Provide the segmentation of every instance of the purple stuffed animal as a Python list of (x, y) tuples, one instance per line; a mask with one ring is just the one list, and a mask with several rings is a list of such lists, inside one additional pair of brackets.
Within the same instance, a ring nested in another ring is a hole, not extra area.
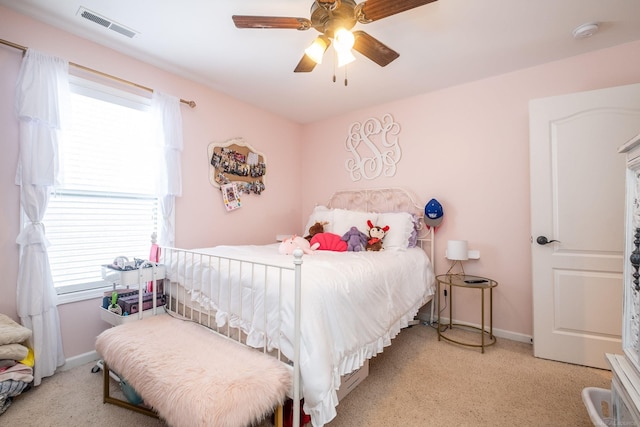
[(364, 251), (366, 248), (368, 237), (365, 233), (361, 232), (358, 228), (354, 226), (341, 237), (341, 240), (347, 242), (347, 251), (353, 251), (355, 252), (360, 251)]

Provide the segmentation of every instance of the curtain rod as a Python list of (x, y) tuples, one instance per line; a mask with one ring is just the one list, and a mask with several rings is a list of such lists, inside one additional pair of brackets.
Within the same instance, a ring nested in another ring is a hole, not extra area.
[[(70, 65), (83, 70), (129, 85), (153, 93), (154, 91), (153, 89), (106, 73), (72, 62), (69, 62), (69, 66)], [(0, 38), (0, 44), (3, 44), (12, 47), (16, 49), (21, 50), (25, 53), (29, 48)], [(188, 100), (180, 99), (180, 102), (185, 104), (192, 108), (196, 107), (196, 103), (192, 100)]]

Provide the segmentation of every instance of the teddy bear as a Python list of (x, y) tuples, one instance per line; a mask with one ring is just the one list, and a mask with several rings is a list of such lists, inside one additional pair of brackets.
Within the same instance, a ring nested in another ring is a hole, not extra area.
[(347, 251), (355, 251), (353, 252), (364, 251), (366, 248), (368, 239), (367, 235), (358, 229), (358, 228), (354, 226), (341, 237), (341, 240), (347, 242)]
[(291, 255), (293, 254), (294, 250), (299, 248), (306, 254), (312, 254), (319, 246), (319, 244), (312, 245), (305, 239), (296, 235), (290, 237), (283, 240), (279, 246), (278, 251), (280, 254)]
[(369, 239), (366, 246), (366, 251), (380, 251), (384, 249), (383, 247), (382, 240), (386, 234), (390, 227), (387, 225), (383, 227), (378, 226), (374, 226), (370, 220), (367, 220), (367, 224), (369, 227)]
[(328, 225), (328, 222), (325, 221), (321, 222), (317, 222), (312, 225), (309, 229), (309, 234), (303, 238), (310, 242), (313, 236), (319, 233), (323, 233), (324, 231), (324, 225)]

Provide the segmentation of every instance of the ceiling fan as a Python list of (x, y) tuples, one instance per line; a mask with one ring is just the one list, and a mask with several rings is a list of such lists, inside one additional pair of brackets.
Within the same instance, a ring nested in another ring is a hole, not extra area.
[(315, 0), (312, 5), (310, 18), (233, 15), (232, 19), (237, 28), (246, 29), (294, 29), (302, 31), (313, 28), (321, 33), (307, 50), (293, 72), (311, 72), (317, 64), (321, 62), (323, 54), (332, 43), (338, 55), (338, 66), (356, 59), (351, 53), (352, 48), (379, 65), (383, 67), (399, 57), (398, 53), (364, 31), (350, 31), (357, 23), (366, 24), (430, 3), (437, 0), (369, 0), (356, 4), (355, 0)]

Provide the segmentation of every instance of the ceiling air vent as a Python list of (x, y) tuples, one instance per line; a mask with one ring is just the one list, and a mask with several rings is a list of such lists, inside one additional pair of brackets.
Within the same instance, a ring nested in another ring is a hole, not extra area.
[(126, 27), (111, 20), (97, 14), (81, 6), (77, 13), (77, 14), (83, 18), (128, 37), (132, 38), (138, 33)]

